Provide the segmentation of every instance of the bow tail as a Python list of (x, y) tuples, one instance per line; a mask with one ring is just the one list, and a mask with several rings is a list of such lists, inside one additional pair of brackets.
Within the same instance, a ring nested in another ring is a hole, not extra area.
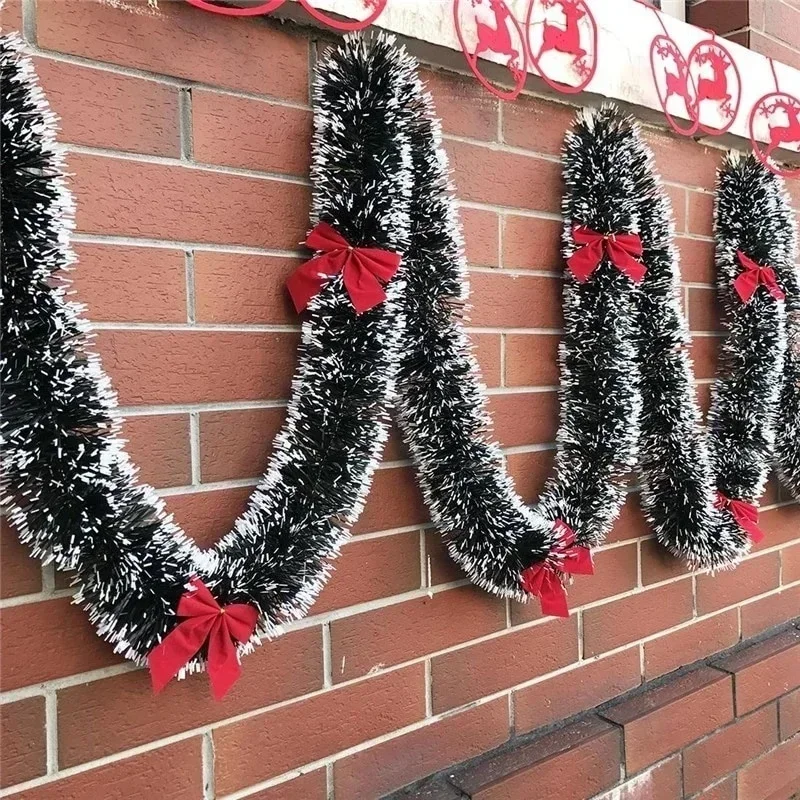
[(749, 302), (755, 292), (758, 285), (758, 271), (748, 269), (737, 276), (733, 283), (735, 289), (743, 303)]
[(216, 615), (208, 615), (186, 619), (177, 625), (148, 655), (148, 665), (154, 692), (159, 693), (180, 671), (186, 664), (201, 648), (213, 626)]
[(610, 259), (614, 265), (635, 282), (637, 283), (642, 281), (647, 271), (645, 265), (631, 254), (628, 250), (617, 242), (609, 240), (607, 244)]
[(569, 574), (576, 575), (594, 575), (594, 566), (591, 551), (588, 547), (574, 545), (568, 552), (561, 566), (562, 571)]
[(563, 584), (554, 571), (546, 569), (539, 596), (543, 614), (560, 617), (569, 617), (569, 610), (566, 590)]
[(286, 281), (286, 286), (298, 314), (306, 309), (311, 299), (317, 295), (324, 284), (327, 278), (338, 273), (341, 265), (341, 259), (337, 259), (334, 254), (322, 254), (311, 259), (300, 266), (292, 273)]
[(343, 270), (343, 282), (353, 305), (358, 314), (368, 311), (383, 302), (387, 298), (382, 284), (370, 268), (358, 254), (352, 253), (345, 264)]
[(573, 275), (579, 282), (586, 282), (598, 266), (602, 260), (603, 248), (603, 240), (600, 238), (591, 241), (578, 249), (566, 260), (566, 264)]
[(234, 642), (224, 614), (216, 619), (209, 635), (208, 646), (208, 673), (214, 699), (221, 701), (241, 675), (241, 667), (236, 646)]

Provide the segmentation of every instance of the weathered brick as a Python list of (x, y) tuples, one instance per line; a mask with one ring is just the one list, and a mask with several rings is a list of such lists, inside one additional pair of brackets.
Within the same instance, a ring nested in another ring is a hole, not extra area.
[(674, 557), (657, 539), (653, 538), (641, 542), (641, 564), (642, 582), (644, 586), (680, 577), (687, 575), (690, 571), (684, 560)]
[(441, 120), (443, 132), (452, 135), (489, 141), (496, 141), (498, 133), (498, 101), (470, 77), (443, 71), (425, 70), (420, 74), (433, 97), (437, 115)]
[(167, 511), (174, 515), (175, 521), (201, 548), (213, 546), (218, 540), (232, 529), (234, 522), (244, 511), (252, 491), (252, 486), (211, 491), (189, 492), (185, 494), (169, 495), (164, 498)]
[(554, 441), (557, 428), (557, 410), (558, 398), (556, 390), (555, 391), (529, 392), (494, 394), (489, 397), (488, 409), (493, 423), (494, 435), (503, 447), (510, 447), (534, 444), (546, 444)]
[(629, 773), (635, 773), (733, 720), (732, 682), (729, 676), (709, 668), (701, 668), (614, 705), (602, 712), (602, 716), (624, 728), (625, 763)]
[(42, 695), (0, 705), (0, 739), (3, 745), (0, 751), (0, 787), (6, 787), (36, 778), (44, 774), (46, 770), (45, 700)]
[(470, 317), (470, 325), (483, 327), (520, 328), (528, 327), (547, 328), (558, 328), (562, 325), (560, 295), (562, 282), (557, 278), (510, 274), (499, 271), (487, 272), (474, 272), (470, 274), (471, 293), (470, 298), (473, 307)]
[(695, 235), (710, 236), (713, 234), (713, 221), (714, 193), (695, 191), (688, 191), (688, 204), (687, 231)]
[(742, 635), (743, 639), (751, 638), (770, 628), (777, 626), (797, 616), (800, 608), (800, 585), (795, 585), (754, 601), (743, 604), (740, 608)]
[(471, 587), (453, 589), (341, 619), (331, 621), (331, 637), (333, 676), (334, 682), (339, 682), (455, 645), (502, 629), (505, 625), (505, 610), (502, 602)]
[(738, 791), (737, 800), (779, 800), (779, 798), (790, 798), (800, 784), (800, 737), (794, 737), (740, 770), (737, 779)]
[(682, 796), (680, 756), (676, 755), (642, 772), (606, 793), (596, 798), (596, 800), (674, 800)]
[(800, 580), (800, 543), (781, 549), (782, 575), (782, 583), (785, 584), (793, 583)]
[(714, 283), (716, 272), (714, 265), (714, 245), (713, 241), (690, 238), (680, 237), (674, 241), (678, 248), (680, 259), (680, 269), (681, 277), (684, 282), (704, 283), (710, 286)]
[(449, 716), (434, 723), (335, 762), (334, 769), (334, 782), (336, 797), (340, 800), (360, 800), (367, 797), (381, 797), (386, 793), (453, 764), (481, 754), (502, 744), (508, 738), (508, 711), (506, 698), (498, 699)]
[(565, 132), (572, 126), (576, 114), (574, 106), (560, 103), (549, 102), (536, 97), (520, 95), (515, 102), (503, 104), (502, 126), (504, 142), (511, 146), (526, 149), (543, 154), (560, 156), (564, 142)]
[(779, 709), (780, 736), (782, 740), (789, 738), (800, 732), (800, 688), (780, 698), (778, 703)]
[(745, 560), (735, 570), (719, 572), (715, 575), (703, 574), (697, 576), (697, 614), (706, 614), (733, 604), (741, 602), (750, 597), (762, 594), (778, 587), (780, 576), (780, 559), (777, 551)]
[(510, 386), (557, 386), (559, 381), (558, 347), (561, 339), (558, 335), (538, 334), (505, 334), (505, 385)]
[(216, 729), (214, 734), (217, 793), (229, 793), (393, 731), (422, 719), (425, 713), (423, 664), (417, 664), (406, 668), (379, 675), (299, 701)]
[(474, 334), (469, 337), (472, 345), (474, 354), (478, 362), (482, 382), (489, 388), (500, 386), (502, 382), (502, 376), (501, 335), (496, 333)]
[(516, 734), (521, 734), (571, 716), (586, 709), (599, 705), (639, 685), (641, 680), (638, 648), (632, 647), (606, 658), (593, 660), (583, 663), (577, 668), (514, 692), (514, 717)]
[(503, 215), (502, 221), (503, 229), (502, 238), (503, 268), (526, 269), (560, 272), (563, 267), (561, 252), (562, 223), (556, 219), (523, 216), (508, 213)]
[(664, 180), (680, 183), (713, 191), (715, 185), (716, 171), (721, 161), (721, 153), (717, 150), (699, 145), (691, 140), (660, 130), (647, 129), (644, 133), (645, 139), (655, 153), (656, 167)]
[(325, 767), (281, 783), (270, 788), (247, 795), (247, 800), (327, 800), (327, 777)]
[(688, 323), (691, 331), (717, 331), (721, 330), (720, 308), (718, 302), (716, 288), (688, 287)]
[(416, 480), (414, 472), (410, 467), (394, 467), (390, 469), (378, 469), (375, 473), (370, 491), (367, 498), (364, 510), (351, 531), (356, 534), (422, 524), (428, 521), (429, 515)]
[(130, 416), (125, 420), (121, 435), (128, 441), (127, 451), (138, 468), (140, 479), (156, 487), (184, 486), (191, 483), (191, 466), (189, 420), (188, 415), (176, 414), (146, 416)]
[(475, 267), (494, 267), (498, 265), (499, 259), (499, 229), (500, 221), (497, 212), (466, 208), (461, 208), (459, 214), (462, 223), (465, 242), (465, 254), (469, 265)]
[(778, 738), (776, 705), (771, 704), (723, 728), (701, 741), (686, 748), (683, 754), (684, 790), (687, 795), (694, 794), (755, 758), (777, 744)]
[(530, 627), (510, 631), (494, 638), (434, 657), (431, 661), (432, 696), (434, 714), (454, 708), (571, 664), (578, 660), (578, 637), (577, 616), (567, 620), (558, 619)]
[(525, 502), (532, 504), (536, 503), (543, 489), (547, 479), (552, 473), (556, 450), (551, 446), (546, 449), (512, 453), (506, 456), (507, 469), (514, 483), (516, 491)]
[(41, 590), (42, 584), (42, 568), (39, 559), (32, 557), (28, 547), (20, 542), (15, 530), (4, 517), (0, 517), (0, 578), (0, 597), (5, 598), (35, 593)]
[(715, 666), (732, 674), (735, 679), (736, 705), (736, 713), (740, 716), (800, 686), (800, 631), (790, 629), (714, 662)]

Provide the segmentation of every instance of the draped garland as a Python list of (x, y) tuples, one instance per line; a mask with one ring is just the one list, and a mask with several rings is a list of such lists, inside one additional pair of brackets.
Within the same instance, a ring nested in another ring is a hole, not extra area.
[[(462, 321), (468, 293), (462, 239), (438, 123), (411, 56), (383, 35), (371, 39), (349, 37), (319, 63), (314, 88), (312, 247), (320, 252), (288, 282), (298, 310), (306, 309), (289, 409), (269, 466), (232, 531), (210, 550), (202, 551), (176, 526), (151, 488), (139, 484), (117, 433), (116, 398), (88, 344), (87, 328), (65, 294), (72, 210), (54, 137), (54, 121), (17, 40), (1, 40), (2, 128), (3, 315), (2, 338), (4, 504), (13, 524), (35, 555), (76, 571), (77, 596), (101, 635), (137, 664), (149, 660), (157, 689), (172, 678), (209, 666), (216, 695), (223, 695), (237, 675), (239, 656), (307, 611), (329, 575), (330, 563), (360, 512), (387, 434), (388, 414), (394, 403), (428, 505), (453, 557), (474, 582), (493, 593), (522, 600), (538, 594), (547, 613), (567, 614), (563, 574), (592, 572), (589, 548), (603, 540), (625, 502), (629, 474), (638, 466), (645, 509), (661, 542), (694, 565), (716, 568), (734, 563), (750, 546), (739, 503), (755, 509), (775, 450), (786, 483), (796, 491), (800, 480), (800, 294), (792, 217), (780, 180), (751, 159), (730, 158), (721, 172), (716, 212), (718, 281), (728, 329), (707, 432), (701, 428), (688, 351), (688, 330), (678, 302), (678, 270), (669, 205), (635, 122), (610, 106), (581, 112), (566, 138), (564, 152), (564, 329), (559, 355), (561, 408), (555, 471), (533, 509), (515, 492), (498, 445), (492, 442), (483, 385)], [(745, 303), (734, 288), (749, 259), (760, 280), (770, 268), (785, 301), (759, 282)]]

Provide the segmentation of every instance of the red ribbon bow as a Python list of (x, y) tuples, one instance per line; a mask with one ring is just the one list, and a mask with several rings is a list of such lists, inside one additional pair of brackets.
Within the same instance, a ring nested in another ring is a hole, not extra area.
[(730, 498), (718, 491), (715, 503), (715, 507), (719, 509), (728, 509), (736, 522), (744, 529), (753, 543), (757, 544), (765, 538), (765, 535), (758, 525), (758, 520), (759, 512), (756, 505), (739, 500)]
[(638, 259), (643, 255), (643, 246), (641, 238), (635, 234), (602, 234), (584, 226), (576, 226), (573, 231), (573, 236), (576, 243), (582, 245), (566, 262), (571, 272), (578, 281), (585, 283), (597, 268), (605, 255), (617, 268), (635, 282), (641, 282), (648, 269)]
[(305, 246), (322, 252), (298, 267), (288, 279), (286, 285), (298, 313), (304, 310), (312, 298), (317, 295), (328, 277), (342, 273), (344, 285), (357, 313), (368, 311), (385, 300), (386, 296), (383, 285), (393, 277), (399, 268), (401, 256), (388, 250), (366, 247), (353, 247), (327, 222), (319, 222), (306, 239)]
[(785, 299), (785, 295), (778, 284), (773, 267), (759, 265), (740, 250), (737, 250), (737, 255), (744, 270), (734, 281), (734, 287), (743, 303), (747, 303), (753, 296), (759, 284), (764, 285), (775, 299), (780, 300)]
[(184, 619), (149, 653), (148, 660), (153, 688), (156, 693), (160, 692), (208, 641), (208, 672), (215, 700), (221, 700), (240, 676), (241, 670), (235, 643), (244, 643), (253, 635), (258, 619), (258, 612), (253, 606), (246, 604), (231, 604), (221, 607), (201, 580), (195, 576), (190, 582), (190, 589), (182, 595), (178, 603), (177, 616)]
[(526, 592), (540, 598), (542, 612), (550, 616), (569, 617), (567, 595), (563, 580), (563, 574), (577, 574), (590, 575), (594, 574), (594, 567), (590, 548), (575, 544), (576, 536), (573, 530), (559, 519), (555, 523), (556, 530), (561, 530), (561, 538), (551, 552), (548, 558), (525, 569), (521, 576), (521, 585)]

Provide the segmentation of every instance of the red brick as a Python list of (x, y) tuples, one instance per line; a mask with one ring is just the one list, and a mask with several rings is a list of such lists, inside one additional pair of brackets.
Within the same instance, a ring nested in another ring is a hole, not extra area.
[(719, 34), (725, 34), (740, 28), (745, 28), (750, 24), (749, 9), (749, 3), (738, 0), (703, 0), (703, 2), (693, 3), (687, 6), (688, 21), (693, 25), (703, 28), (712, 30)]
[[(267, 94), (302, 102), (308, 99), (308, 44), (305, 38), (287, 33), (260, 20), (244, 20), (211, 14), (182, 3), (161, 3), (156, 10), (149, 7), (145, 0), (136, 0), (123, 4), (88, 4), (80, 0), (44, 0), (37, 5), (37, 43), (44, 48), (217, 86), (260, 94)], [(133, 6), (138, 6), (137, 13), (130, 13)]]
[[(575, 608), (631, 590), (637, 585), (638, 562), (636, 545), (632, 544), (600, 551), (594, 553), (595, 573), (591, 576), (574, 576), (574, 582), (568, 588), (568, 596), (570, 608)], [(534, 600), (525, 604), (513, 604), (512, 609), (512, 622), (516, 624), (540, 618), (541, 613), (538, 601)]]
[(507, 334), (505, 355), (506, 385), (511, 386), (557, 386), (559, 381), (558, 347), (561, 339), (558, 335), (526, 334)]
[(312, 132), (312, 114), (309, 110), (273, 104), (262, 101), (195, 89), (192, 93), (193, 157), (197, 162), (299, 176), (307, 176), (309, 170)]
[(750, 49), (767, 57), (773, 59), (796, 69), (800, 69), (800, 53), (795, 49), (764, 35), (757, 31), (751, 29), (750, 34)]
[(31, 780), (46, 773), (45, 699), (42, 695), (0, 705), (0, 739), (3, 745), (0, 755), (0, 786), (5, 787)]
[(710, 190), (714, 189), (717, 169), (722, 159), (722, 153), (717, 150), (702, 146), (695, 142), (664, 131), (648, 129), (644, 131), (645, 139), (655, 154), (656, 167), (665, 181), (675, 182)]
[(514, 692), (514, 709), (515, 731), (519, 734), (547, 725), (603, 703), (639, 685), (641, 680), (638, 648), (633, 647), (602, 659), (589, 661), (570, 671)]
[(556, 391), (522, 392), (516, 394), (507, 393), (490, 395), (488, 408), (493, 424), (493, 432), (503, 447), (510, 447), (534, 444), (545, 444), (554, 442), (556, 434), (558, 415), (558, 396)]
[(729, 777), (717, 784), (712, 788), (704, 792), (697, 796), (696, 800), (736, 800), (736, 775)]
[(482, 140), (493, 141), (497, 139), (498, 127), (498, 101), (470, 77), (442, 71), (424, 70), (421, 75), (434, 100), (437, 116), (441, 119), (443, 132), (447, 134)]
[(152, 81), (44, 58), (36, 58), (34, 62), (39, 79), (51, 106), (60, 119), (58, 140), (74, 144), (154, 155), (180, 157), (180, 140), (178, 96), (178, 88)]
[(327, 800), (327, 779), (326, 770), (322, 768), (279, 784), (270, 788), (247, 795), (247, 800)]
[(507, 468), (515, 486), (517, 492), (524, 501), (531, 504), (536, 503), (544, 487), (546, 480), (552, 474), (556, 449), (547, 449), (529, 452), (511, 453), (506, 456)]
[(558, 219), (547, 219), (507, 214), (503, 216), (503, 268), (532, 269), (560, 272), (563, 266), (561, 251), (561, 238), (563, 225)]
[(415, 531), (378, 538), (353, 539), (344, 546), (339, 557), (333, 562), (334, 570), (328, 584), (313, 607), (313, 613), (318, 614), (391, 596), (418, 589), (421, 585), (419, 532)]
[(331, 624), (331, 637), (333, 676), (335, 683), (360, 676), (380, 668), (387, 667), (453, 646), (505, 628), (505, 611), (503, 602), (470, 586), (445, 591), (352, 616), (333, 620)]
[(461, 208), (460, 212), (465, 242), (465, 255), (470, 266), (491, 267), (497, 267), (499, 260), (499, 216), (494, 212), (468, 208)]
[(719, 337), (702, 335), (693, 335), (689, 352), (694, 366), (694, 374), (696, 379), (710, 379), (715, 377), (717, 368), (718, 349), (720, 341)]
[(718, 302), (716, 289), (695, 287), (688, 287), (688, 316), (690, 329), (694, 332), (712, 332), (721, 330), (720, 314), (721, 310)]
[(559, 279), (535, 276), (523, 276), (495, 271), (472, 273), (470, 277), (471, 289), (470, 300), (473, 306), (470, 316), (470, 325), (477, 326), (512, 328), (536, 327), (541, 328), (558, 328), (562, 325), (561, 312), (561, 283)]
[(306, 233), (309, 191), (307, 187), (289, 182), (237, 176), (179, 165), (154, 164), (118, 158), (71, 154), (68, 161), (68, 168), (74, 175), (71, 184), (77, 203), (76, 228), (83, 233), (145, 237), (177, 241), (248, 245), (267, 248), (295, 249)]
[(584, 611), (583, 618), (584, 653), (588, 656), (604, 652), (672, 627), (691, 618), (693, 605), (691, 581), (687, 579), (652, 589)]
[(560, 156), (566, 131), (571, 128), (576, 116), (575, 106), (558, 103), (548, 102), (536, 97), (521, 95), (515, 102), (503, 104), (502, 126), (504, 142), (509, 145), (549, 155)]
[(569, 665), (578, 660), (578, 637), (577, 616), (566, 620), (559, 619), (535, 626), (510, 631), (498, 637), (435, 657), (431, 662), (433, 713), (440, 713)]
[(416, 664), (308, 698), (215, 730), (214, 734), (217, 792), (223, 795), (349, 748), (423, 719), (425, 713), (423, 664)]
[(800, 784), (800, 737), (794, 737), (760, 758), (741, 769), (738, 775), (738, 800), (780, 800), (780, 798), (790, 798)]
[(335, 793), (338, 800), (360, 800), (367, 797), (377, 797), (458, 762), (477, 756), (502, 744), (508, 738), (508, 712), (506, 698), (498, 699), (449, 716), (432, 724), (338, 761), (334, 765), (334, 777)]
[(151, 690), (149, 672), (141, 670), (62, 689), (58, 694), (59, 763), (62, 768), (74, 766), (256, 709), (291, 699), (322, 688), (323, 673), (321, 628), (300, 629), (272, 642), (268, 642), (243, 660), (241, 677), (220, 705), (210, 696), (207, 674), (194, 675), (185, 680), (172, 681), (158, 697)]
[(197, 322), (209, 323), (264, 324), (299, 324), (299, 319), (285, 288), (286, 278), (302, 263), (299, 259), (268, 256), (222, 253), (198, 250), (194, 253), (195, 315)]
[(562, 797), (565, 786), (565, 776), (569, 776), (569, 796), (575, 800), (584, 800), (615, 784), (620, 777), (620, 731), (595, 717), (591, 717), (512, 749), (496, 755), (450, 778), (452, 783), (473, 800), (508, 800), (515, 798), (531, 797), (531, 787), (536, 787), (536, 797)]
[(15, 530), (4, 517), (0, 517), (0, 598), (6, 598), (36, 593), (42, 589), (42, 567), (39, 559), (32, 557), (28, 547), (20, 542)]
[(191, 483), (191, 466), (189, 421), (188, 416), (179, 414), (127, 417), (122, 429), (122, 437), (128, 440), (127, 451), (140, 471), (140, 479), (156, 487), (183, 486)]
[(697, 239), (680, 237), (675, 240), (678, 249), (680, 260), (680, 269), (681, 279), (685, 282), (702, 283), (710, 285), (714, 284), (716, 272), (714, 264), (714, 242)]
[(479, 365), (482, 382), (489, 388), (500, 386), (502, 381), (501, 334), (473, 334), (469, 337), (473, 347), (473, 351)]
[(800, 10), (782, 2), (770, 2), (765, 4), (765, 33), (785, 42), (795, 50), (800, 49)]
[(780, 559), (777, 551), (745, 560), (734, 570), (720, 572), (715, 575), (707, 574), (698, 575), (696, 579), (697, 612), (701, 615), (735, 604), (778, 587), (780, 574)]
[(680, 756), (676, 755), (639, 774), (600, 797), (596, 800), (673, 800), (682, 797), (682, 780)]
[(702, 741), (687, 748), (683, 754), (684, 788), (686, 795), (693, 794), (757, 757), (778, 743), (776, 705), (770, 705), (723, 728)]
[(286, 409), (279, 407), (203, 413), (199, 414), (201, 477), (204, 482), (210, 482), (258, 477), (265, 472), (272, 452), (273, 442), (285, 419)]
[(742, 715), (800, 686), (800, 630), (788, 630), (719, 660), (714, 665), (733, 674), (735, 681), (737, 715)]
[(389, 469), (378, 469), (375, 473), (364, 510), (353, 528), (353, 533), (364, 533), (422, 524), (428, 521), (429, 516), (412, 467), (396, 467)]
[(782, 571), (782, 584), (788, 584), (800, 580), (800, 543), (781, 549)]
[(22, 0), (9, 0), (0, 6), (0, 28), (4, 33), (15, 32), (21, 32), (22, 26)]
[(665, 185), (664, 189), (669, 199), (675, 224), (675, 231), (679, 234), (687, 230), (687, 193), (685, 189), (681, 187)]
[(195, 492), (177, 495), (170, 495), (164, 498), (167, 511), (174, 515), (175, 521), (201, 548), (212, 547), (219, 539), (231, 530), (235, 521), (244, 511), (253, 489), (252, 487), (235, 488)]
[(738, 614), (735, 608), (713, 616), (700, 619), (679, 630), (645, 643), (644, 650), (646, 677), (649, 680), (733, 646), (739, 641), (739, 631)]
[(75, 247), (79, 262), (71, 277), (77, 300), (87, 305), (86, 316), (94, 321), (127, 322), (187, 322), (185, 254), (181, 251), (162, 248), (130, 247), (78, 243)]
[(656, 539), (649, 539), (641, 542), (642, 576), (642, 582), (645, 586), (656, 583), (687, 575), (690, 571), (683, 560), (677, 558), (673, 555)]
[(198, 736), (120, 760), (24, 791), (13, 796), (20, 800), (87, 800), (91, 798), (158, 798), (162, 800), (195, 800), (203, 796), (202, 743)]
[(688, 207), (687, 230), (692, 234), (704, 236), (713, 236), (713, 223), (714, 195), (710, 193), (691, 191), (689, 193)]
[(425, 531), (426, 565), (428, 585), (432, 586), (464, 579), (466, 575), (451, 557), (448, 552), (442, 536), (438, 531), (429, 529)]
[(628, 774), (636, 772), (724, 725), (733, 719), (732, 683), (729, 676), (709, 668), (701, 668), (621, 702), (602, 712), (602, 716), (624, 727), (625, 760)]
[(779, 711), (780, 734), (782, 741), (789, 738), (800, 732), (800, 689), (780, 698), (778, 703)]
[(292, 376), (294, 371), (297, 335), (292, 333), (216, 332), (194, 331), (188, 328), (182, 331), (103, 330), (99, 332), (96, 341), (104, 366), (109, 373), (122, 405), (159, 404), (175, 404), (245, 400), (282, 399), (289, 396)]
[(760, 513), (759, 520), (759, 525), (766, 534), (764, 539), (752, 548), (755, 552), (787, 542), (792, 542), (796, 540), (800, 529), (800, 504), (796, 503), (766, 510)]
[(652, 531), (642, 511), (639, 494), (634, 492), (629, 492), (620, 514), (606, 540), (609, 543), (623, 541), (630, 539), (651, 535)]
[(460, 141), (448, 141), (447, 151), (453, 168), (458, 197), (463, 200), (473, 201), (500, 206), (538, 211), (559, 212), (562, 188), (560, 164), (552, 161), (501, 151)]
[(0, 683), (5, 691), (120, 663), (124, 660), (113, 652), (112, 646), (98, 637), (85, 612), (71, 602), (71, 598), (60, 598), (51, 600), (7, 607), (0, 610), (0, 638), (4, 643), (13, 642), (13, 647), (4, 645), (2, 662), (0, 662)]
[(784, 588), (779, 592), (741, 606), (740, 612), (743, 639), (751, 638), (766, 630), (781, 624), (797, 616), (800, 608), (800, 585), (789, 588)]

